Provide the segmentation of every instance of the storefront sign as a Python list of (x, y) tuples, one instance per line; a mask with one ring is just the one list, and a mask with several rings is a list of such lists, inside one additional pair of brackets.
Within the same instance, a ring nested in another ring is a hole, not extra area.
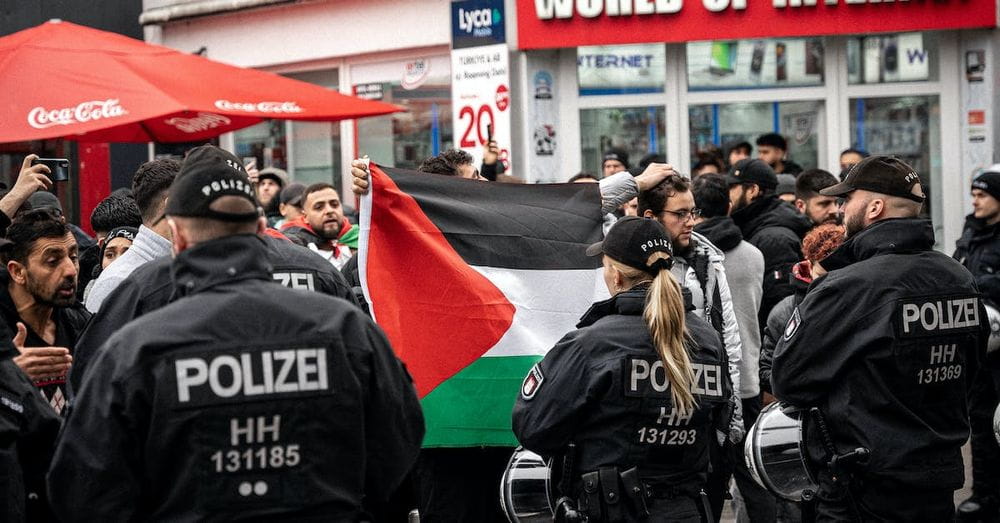
[(509, 51), (506, 44), (452, 50), (452, 105), (455, 146), (473, 155), (477, 167), (482, 163), (483, 147), (491, 138), (497, 142), (502, 160), (509, 168), (509, 151), (511, 143), (511, 128), (509, 78)]
[(461, 0), (452, 2), (451, 7), (452, 48), (464, 48), (501, 43), (506, 41), (505, 35), (504, 4), (503, 0)]
[(749, 2), (745, 0), (706, 0), (685, 2), (681, 0), (517, 0), (518, 45), (522, 49), (558, 48), (583, 46), (653, 42), (682, 42), (704, 40), (804, 36), (954, 29), (997, 26), (996, 2), (984, 0), (898, 1), (872, 0), (772, 0)]
[(380, 83), (369, 83), (365, 84), (354, 85), (354, 95), (365, 100), (382, 100), (384, 95), (383, 92), (383, 85)]
[(663, 92), (665, 81), (665, 49), (663, 45), (650, 44), (635, 46), (599, 46), (579, 47), (577, 54), (577, 66), (580, 95), (628, 94)]

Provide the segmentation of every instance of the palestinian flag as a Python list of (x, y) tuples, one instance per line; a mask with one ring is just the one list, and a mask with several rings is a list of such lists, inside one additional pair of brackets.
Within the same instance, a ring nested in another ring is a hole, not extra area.
[(600, 259), (585, 256), (585, 247), (602, 238), (599, 189), (596, 184), (531, 185), (491, 183), (371, 165), (372, 191), (362, 200), (359, 270), (364, 291), (373, 315), (413, 377), (421, 399), (427, 426), (424, 447), (516, 446), (510, 426), (512, 408), (528, 370), (563, 336), (574, 328), (581, 315), (596, 300), (606, 298), (607, 292), (600, 274)]

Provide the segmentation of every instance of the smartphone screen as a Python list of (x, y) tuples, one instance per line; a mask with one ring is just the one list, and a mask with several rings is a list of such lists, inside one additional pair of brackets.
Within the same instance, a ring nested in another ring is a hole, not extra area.
[(69, 180), (69, 160), (60, 158), (38, 158), (33, 160), (32, 165), (43, 164), (47, 166), (50, 170), (49, 177), (53, 182)]

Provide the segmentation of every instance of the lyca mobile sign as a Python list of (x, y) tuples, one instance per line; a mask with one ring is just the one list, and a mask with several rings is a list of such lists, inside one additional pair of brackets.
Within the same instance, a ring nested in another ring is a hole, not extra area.
[(465, 0), (453, 2), (451, 7), (452, 29), (452, 47), (457, 49), (501, 43), (506, 42), (503, 4), (503, 0)]
[(995, 27), (997, 18), (996, 5), (993, 0), (942, 0), (938, 1), (878, 0), (517, 0), (518, 47), (522, 49), (555, 48), (652, 42), (683, 42), (700, 40), (857, 34), (872, 32), (918, 31), (986, 27)]

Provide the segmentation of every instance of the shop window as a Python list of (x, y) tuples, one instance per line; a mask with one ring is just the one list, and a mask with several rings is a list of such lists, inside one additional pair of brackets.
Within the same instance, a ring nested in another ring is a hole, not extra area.
[(397, 167), (415, 169), (426, 158), (452, 147), (452, 117), (450, 85), (448, 76), (431, 77), (418, 86), (397, 82), (375, 83), (355, 85), (355, 93), (366, 98), (379, 100), (404, 107), (406, 112), (357, 120), (357, 140), (359, 153)]
[(941, 171), (940, 105), (937, 95), (916, 97), (902, 97), (851, 99), (851, 147), (874, 154), (896, 156), (914, 168), (920, 176), (925, 193), (928, 197), (924, 206), (924, 217), (932, 217), (939, 242), (943, 231), (940, 192), (942, 186)]
[(848, 79), (850, 84), (871, 84), (916, 81), (933, 81), (938, 79), (938, 41), (936, 33), (918, 33), (897, 34), (856, 37), (849, 38), (847, 46), (848, 64)]
[[(275, 167), (288, 171), (290, 179), (307, 185), (319, 182), (332, 183), (339, 191), (341, 187), (340, 124), (329, 122), (297, 122), (281, 120), (271, 120), (234, 132), (236, 154), (246, 162), (255, 160), (258, 168)], [(337, 90), (338, 82), (338, 69), (288, 74), (283, 76)]]
[(660, 93), (664, 91), (666, 69), (665, 48), (664, 44), (642, 44), (638, 45), (586, 46), (577, 48), (577, 76), (580, 96), (652, 93)]
[(818, 167), (819, 147), (823, 142), (821, 133), (825, 132), (824, 119), (824, 103), (817, 101), (798, 102), (710, 104), (690, 106), (689, 112), (692, 165), (697, 162), (697, 153), (715, 146), (725, 152), (735, 144), (746, 141), (753, 145), (757, 137), (763, 134), (776, 132), (784, 136), (788, 144), (787, 159), (806, 169)]
[(824, 83), (824, 49), (823, 40), (819, 38), (786, 38), (782, 39), (693, 42), (686, 44), (688, 86), (690, 90), (727, 89), (803, 86), (818, 86)]
[[(645, 107), (586, 109), (580, 111), (582, 158), (583, 171), (600, 176), (603, 153), (612, 147), (623, 148), (629, 155), (630, 163), (633, 167), (638, 165), (643, 157), (651, 153), (663, 154), (665, 150), (665, 111), (662, 107)], [(565, 173), (567, 178), (574, 173)]]

